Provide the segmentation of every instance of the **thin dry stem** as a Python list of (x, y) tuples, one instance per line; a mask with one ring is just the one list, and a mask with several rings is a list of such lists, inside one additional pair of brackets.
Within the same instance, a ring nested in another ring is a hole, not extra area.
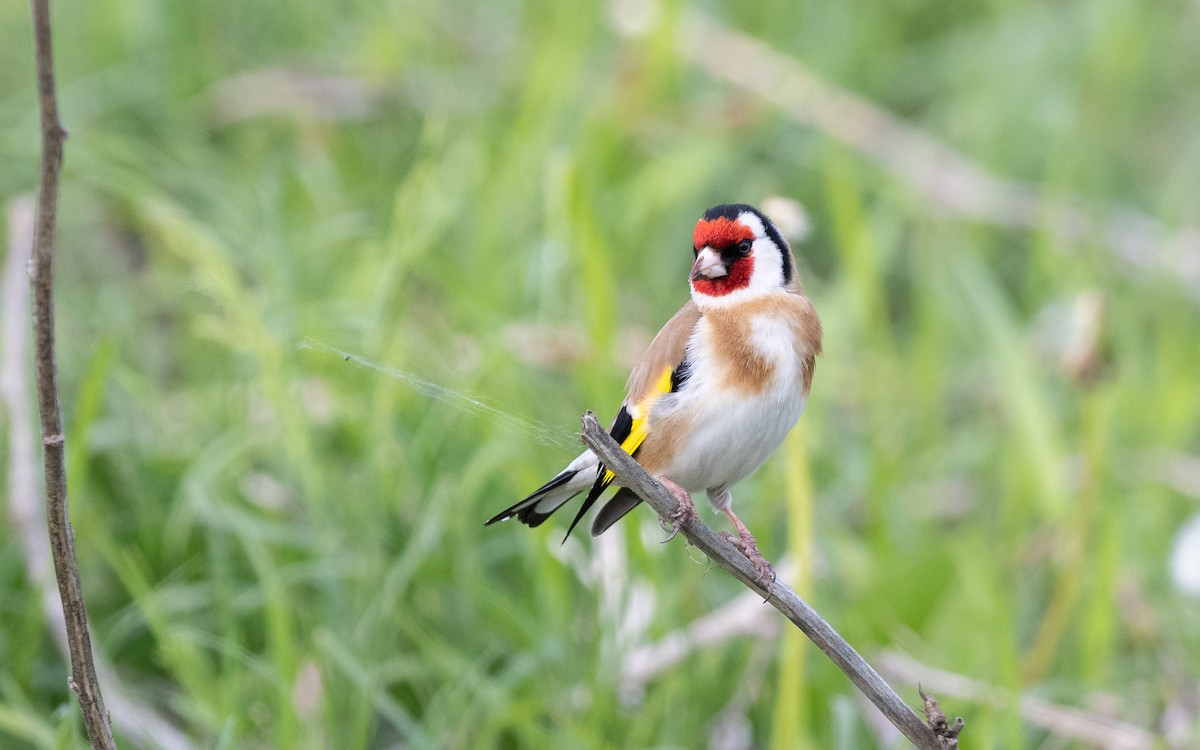
[[(11, 202), (7, 209), (9, 242), (0, 289), (0, 405), (7, 417), (9, 437), (8, 484), (8, 510), (14, 534), (19, 543), (29, 585), (41, 595), (43, 617), (64, 660), (71, 660), (62, 604), (53, 585), (52, 558), (37, 486), (32, 404), (28, 397), (31, 388), (27, 344), (30, 328), (27, 262), (33, 243), (34, 208), (32, 196), (21, 196)], [(102, 652), (93, 653), (98, 676), (106, 688), (113, 724), (133, 745), (161, 750), (189, 750), (194, 746), (186, 734), (148, 704), (138, 699), (133, 690), (123, 684)]]
[(87, 732), (94, 749), (116, 748), (93, 660), (85, 606), (69, 519), (65, 467), (65, 444), (57, 391), (54, 328), (53, 263), (56, 247), (56, 222), (59, 182), (65, 133), (59, 121), (53, 67), (49, 0), (31, 0), (42, 139), (42, 151), (37, 198), (31, 283), (32, 288), (36, 377), (43, 446), (47, 518), (56, 578), (65, 616), (72, 671), (69, 683), (78, 696)]

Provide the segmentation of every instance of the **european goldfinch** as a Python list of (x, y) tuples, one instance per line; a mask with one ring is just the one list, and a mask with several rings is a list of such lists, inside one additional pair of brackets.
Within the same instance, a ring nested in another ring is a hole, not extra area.
[[(682, 503), (679, 517), (672, 519), (675, 528), (695, 511), (686, 493), (705, 491), (711, 504), (731, 520), (739, 536), (726, 535), (748, 557), (760, 575), (774, 575), (748, 529), (732, 511), (730, 488), (757, 469), (778, 447), (802, 414), (810, 390), (816, 357), (822, 352), (822, 325), (798, 281), (792, 251), (771, 221), (754, 207), (739, 205), (716, 205), (697, 222), (693, 238), (694, 261), (690, 274), (691, 300), (667, 322), (631, 372), (626, 397), (610, 429), (610, 435), (652, 475), (663, 481)], [(527, 497), (488, 520), (487, 525), (514, 517), (535, 528), (578, 493), (589, 490), (567, 532), (568, 536), (614, 478), (587, 449), (558, 474)], [(642, 501), (631, 491), (623, 487), (598, 511), (591, 532), (598, 536)]]

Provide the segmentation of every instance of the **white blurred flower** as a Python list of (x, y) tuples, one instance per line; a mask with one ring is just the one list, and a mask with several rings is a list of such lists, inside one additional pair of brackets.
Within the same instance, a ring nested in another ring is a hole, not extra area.
[(772, 195), (763, 199), (761, 209), (772, 221), (787, 240), (791, 243), (799, 243), (805, 240), (811, 232), (811, 226), (807, 212), (800, 202), (787, 197), (776, 195)]
[(1170, 575), (1176, 587), (1185, 594), (1200, 597), (1200, 514), (1196, 514), (1184, 524), (1176, 537), (1170, 560)]
[(645, 35), (654, 29), (658, 24), (661, 14), (659, 3), (654, 0), (612, 0), (609, 4), (609, 18), (616, 29), (621, 35), (636, 37)]

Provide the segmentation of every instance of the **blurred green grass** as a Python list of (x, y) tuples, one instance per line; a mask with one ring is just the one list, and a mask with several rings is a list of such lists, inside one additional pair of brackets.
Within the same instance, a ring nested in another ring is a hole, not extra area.
[[(558, 545), (565, 526), (481, 528), (482, 520), (534, 487), (572, 455), (479, 413), (454, 408), (386, 375), (299, 344), (308, 337), (471, 394), (569, 435), (584, 408), (607, 414), (619, 401), (632, 341), (644, 341), (684, 300), (690, 226), (709, 204), (787, 195), (807, 206), (814, 234), (795, 248), (828, 336), (801, 434), (734, 494), (769, 556), (794, 555), (812, 603), (866, 655), (898, 648), (933, 666), (1075, 706), (1114, 705), (1117, 717), (1153, 731), (1200, 674), (1200, 605), (1175, 590), (1166, 572), (1169, 547), (1197, 502), (1153, 469), (1155, 451), (1200, 452), (1196, 291), (1165, 273), (1130, 271), (1095, 237), (1063, 247), (1049, 228), (1023, 232), (945, 217), (872, 162), (687, 66), (671, 43), (684, 8), (666, 3), (657, 31), (638, 41), (618, 37), (602, 4), (231, 3), (162, 6), (108, 0), (54, 11), (66, 151), (59, 274), (60, 368), (76, 536), (96, 641), (134, 692), (169, 715), (204, 747), (700, 747), (743, 720), (757, 747), (870, 747), (878, 743), (842, 676), (803, 640), (739, 637), (702, 650), (632, 694), (619, 685), (622, 656), (722, 606), (739, 589), (673, 545), (658, 547), (654, 521), (642, 512), (600, 551), (589, 538)], [(901, 115), (1003, 176), (1032, 182), (1048, 200), (1073, 193), (1142, 210), (1173, 228), (1200, 225), (1200, 7), (1182, 2), (769, 3), (706, 3), (708, 12)], [(65, 676), (8, 527), (0, 533), (0, 744), (8, 748), (83, 747)], [(27, 10), (20, 3), (0, 8), (0, 196), (5, 202), (36, 184), (37, 134)], [(1042, 343), (1088, 290), (1103, 294), (1103, 379), (1080, 387)], [(971, 748), (1059, 747), (1009, 703), (942, 699), (948, 711), (966, 716)], [(253, 79), (240, 95), (230, 78), (266, 68), (332, 84), (335, 93), (265, 114), (294, 78)], [(531, 354), (514, 350), (515, 326), (545, 338), (564, 325), (578, 345)], [(607, 582), (592, 560), (626, 561)]]

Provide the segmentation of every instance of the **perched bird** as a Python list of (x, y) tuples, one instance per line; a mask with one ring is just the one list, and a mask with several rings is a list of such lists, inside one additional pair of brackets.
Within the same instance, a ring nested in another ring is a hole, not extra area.
[[(751, 533), (732, 510), (730, 488), (758, 468), (775, 451), (802, 414), (811, 385), (815, 360), (822, 348), (822, 327), (809, 299), (803, 293), (790, 248), (768, 218), (752, 206), (719, 205), (706, 212), (695, 227), (692, 246), (694, 261), (690, 274), (691, 299), (663, 326), (631, 373), (625, 398), (609, 434), (651, 474), (664, 482), (680, 502), (681, 511), (670, 520), (675, 529), (696, 513), (687, 493), (705, 491), (711, 504), (731, 520), (739, 536), (726, 535), (747, 557), (761, 576), (774, 576)], [(580, 492), (589, 491), (568, 530), (567, 536), (615, 478), (591, 451), (586, 449), (560, 473), (522, 500), (485, 522), (489, 525), (513, 517), (534, 528)], [(596, 513), (591, 533), (598, 536), (642, 501), (630, 490), (623, 487)]]

